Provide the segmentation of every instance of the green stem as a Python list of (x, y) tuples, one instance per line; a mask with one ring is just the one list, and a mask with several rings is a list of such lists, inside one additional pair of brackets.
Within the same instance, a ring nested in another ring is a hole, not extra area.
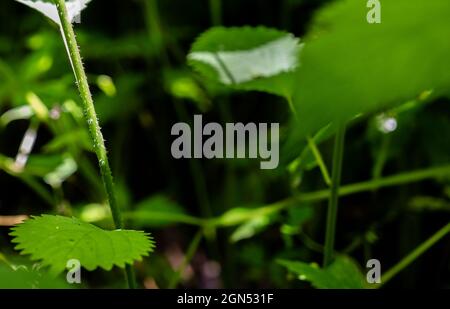
[(162, 30), (161, 21), (159, 12), (159, 8), (157, 0), (143, 0), (144, 2), (145, 16), (145, 20), (150, 41), (152, 42), (152, 45), (159, 49), (162, 57), (165, 58), (164, 61), (168, 61), (167, 56), (165, 52), (165, 45), (164, 38)]
[[(102, 178), (106, 191), (114, 222), (116, 229), (123, 229), (123, 222), (119, 208), (115, 197), (113, 181), (104, 141), (96, 113), (86, 74), (83, 66), (74, 31), (71, 22), (69, 18), (64, 0), (54, 0), (56, 5), (61, 23), (62, 35), (64, 36), (73, 70), (82, 101), (85, 119), (87, 123), (98, 161)], [(126, 271), (128, 284), (130, 288), (135, 288), (135, 283), (131, 274), (133, 269), (128, 265)]]
[(308, 136), (307, 139), (309, 148), (310, 148), (314, 156), (319, 167), (325, 182), (328, 186), (331, 186), (332, 181), (331, 180), (328, 170), (324, 162), (321, 154), (313, 138), (312, 138)]
[[(437, 178), (443, 176), (450, 175), (450, 165), (420, 170), (402, 173), (395, 175), (377, 179), (343, 186), (339, 188), (339, 196), (345, 196), (374, 190), (386, 187), (392, 187), (421, 181), (426, 179)], [(296, 202), (315, 202), (329, 198), (330, 194), (330, 190), (320, 190), (315, 192), (301, 193), (294, 197), (283, 200), (282, 202), (292, 204)]]
[(396, 275), (404, 269), (418, 258), (425, 252), (435, 244), (449, 233), (450, 233), (450, 223), (449, 223), (439, 230), (428, 239), (420, 245), (384, 274), (381, 278), (381, 284), (377, 285), (378, 288), (385, 284), (389, 281)]
[(192, 259), (199, 245), (203, 235), (203, 231), (204, 230), (200, 229), (195, 236), (191, 242), (189, 246), (186, 254), (180, 266), (174, 275), (174, 276), (171, 281), (168, 288), (171, 289), (175, 288), (178, 284), (181, 277), (185, 269), (189, 263)]
[(210, 13), (211, 19), (213, 26), (218, 26), (222, 25), (222, 5), (221, 0), (209, 0)]
[(332, 178), (329, 202), (327, 218), (326, 237), (325, 241), (324, 260), (323, 265), (325, 267), (331, 264), (333, 258), (335, 237), (337, 216), (339, 192), (340, 180), (341, 180), (342, 164), (344, 148), (345, 134), (345, 125), (340, 125), (337, 132), (335, 140), (333, 157)]
[[(403, 173), (379, 179), (342, 186), (339, 189), (339, 197), (366, 192), (385, 187), (389, 187), (407, 184), (417, 182), (428, 179), (436, 178), (450, 174), (450, 165), (420, 170)], [(238, 225), (256, 216), (269, 215), (282, 211), (291, 207), (308, 203), (319, 202), (330, 198), (331, 190), (320, 190), (307, 193), (301, 193), (293, 197), (282, 200), (259, 208), (255, 208), (249, 215), (233, 225)], [(219, 217), (207, 218), (199, 218), (191, 216), (184, 215), (180, 216), (172, 216), (168, 217), (162, 216), (157, 219), (166, 220), (174, 220), (171, 222), (197, 226), (202, 226), (205, 228), (213, 228), (223, 226), (228, 227), (228, 224), (223, 224)], [(124, 213), (128, 220), (135, 218), (134, 213)], [(352, 249), (344, 249), (347, 251)]]

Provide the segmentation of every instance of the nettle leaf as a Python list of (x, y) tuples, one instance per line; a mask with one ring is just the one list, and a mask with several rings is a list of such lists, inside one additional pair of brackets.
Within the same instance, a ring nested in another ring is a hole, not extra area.
[(365, 288), (365, 280), (357, 264), (353, 260), (346, 256), (338, 256), (330, 266), (324, 269), (320, 268), (317, 264), (310, 264), (302, 262), (280, 260), (279, 263), (287, 268), (291, 272), (295, 273), (299, 279), (310, 282), (315, 288), (322, 289), (361, 289)]
[(347, 121), (360, 113), (365, 114), (406, 102), (417, 97), (426, 90), (434, 90), (435, 95), (450, 89), (450, 41), (447, 36), (450, 31), (450, 20), (447, 15), (450, 10), (450, 1), (395, 0), (383, 2), (381, 12), (381, 24), (369, 24), (366, 19), (368, 11), (365, 2), (358, 0), (336, 1), (320, 11), (312, 26), (313, 32), (309, 34), (301, 54), (301, 66), (296, 72), (295, 89), (293, 99), (299, 119), (298, 124), (302, 135), (313, 134), (331, 122)]
[(298, 57), (303, 45), (291, 34), (285, 32), (263, 27), (254, 27), (231, 28), (215, 27), (202, 34), (193, 45), (188, 56), (188, 63), (204, 77), (235, 89), (262, 91), (290, 98), (294, 77), (293, 72), (299, 64)]
[(13, 243), (17, 243), (15, 249), (20, 250), (22, 254), (30, 254), (32, 260), (42, 260), (42, 266), (50, 266), (51, 273), (61, 273), (66, 267), (67, 260), (78, 259), (83, 267), (90, 271), (100, 267), (108, 271), (115, 265), (123, 268), (127, 264), (131, 264), (152, 252), (155, 244), (149, 234), (140, 231), (124, 230), (107, 231), (74, 218), (49, 215), (42, 215), (28, 220), (14, 227), (9, 235), (14, 236)]
[[(30, 7), (38, 11), (59, 25), (60, 21), (56, 6), (53, 0), (15, 0)], [(72, 23), (76, 17), (81, 13), (81, 11), (85, 9), (87, 5), (91, 0), (65, 0), (69, 19)]]

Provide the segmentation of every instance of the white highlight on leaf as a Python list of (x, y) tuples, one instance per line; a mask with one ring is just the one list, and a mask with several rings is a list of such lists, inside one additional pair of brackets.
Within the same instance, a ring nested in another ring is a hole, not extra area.
[(303, 46), (299, 44), (299, 40), (291, 35), (287, 35), (253, 49), (238, 51), (226, 51), (214, 53), (212, 52), (193, 52), (187, 58), (198, 61), (209, 65), (215, 69), (219, 75), (219, 80), (226, 85), (230, 85), (234, 83), (238, 84), (254, 80), (255, 79), (265, 77), (271, 77), (276, 75), (294, 70), (298, 64), (298, 55)]
[[(15, 0), (34, 9), (40, 12), (46, 16), (59, 25), (60, 25), (60, 21), (56, 6), (54, 3), (37, 0)], [(82, 12), (81, 11), (85, 9), (87, 5), (91, 0), (66, 0), (66, 6), (68, 13), (68, 17), (72, 23), (78, 15)]]

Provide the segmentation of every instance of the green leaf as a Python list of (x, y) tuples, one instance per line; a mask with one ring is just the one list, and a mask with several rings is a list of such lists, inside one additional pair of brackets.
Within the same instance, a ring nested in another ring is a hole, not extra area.
[(133, 225), (140, 227), (162, 227), (176, 223), (199, 224), (200, 220), (187, 214), (181, 206), (167, 197), (162, 195), (157, 195), (139, 202), (135, 211), (125, 214), (125, 217), (132, 220)]
[(71, 155), (67, 154), (63, 156), (63, 161), (56, 169), (49, 173), (44, 176), (44, 181), (51, 186), (55, 188), (60, 187), (62, 183), (76, 172), (78, 167), (75, 161)]
[(28, 220), (12, 229), (10, 235), (14, 236), (13, 243), (17, 243), (16, 249), (21, 250), (21, 254), (30, 254), (32, 260), (42, 260), (42, 266), (50, 266), (52, 273), (61, 273), (66, 267), (67, 260), (78, 259), (83, 267), (90, 271), (100, 267), (108, 271), (115, 265), (123, 268), (127, 264), (131, 264), (152, 252), (155, 244), (149, 234), (140, 231), (124, 230), (105, 231), (93, 225), (81, 221), (75, 218), (47, 215), (42, 215)]
[(320, 11), (311, 28), (316, 30), (309, 34), (301, 54), (301, 65), (296, 72), (296, 79), (293, 100), (299, 118), (298, 125), (302, 136), (315, 133), (319, 129), (332, 122), (346, 121), (361, 113), (365, 114), (403, 103), (418, 96), (424, 91), (433, 89), (435, 93), (442, 93), (450, 88), (450, 41), (447, 36), (450, 31), (450, 20), (447, 15), (450, 10), (450, 1), (395, 0), (382, 2), (382, 24), (370, 24), (365, 20), (368, 10), (361, 0), (336, 1)]
[(246, 208), (234, 208), (226, 212), (220, 216), (217, 220), (217, 224), (223, 226), (228, 227), (243, 224), (255, 219), (270, 215), (276, 212), (277, 209), (272, 206), (264, 206), (266, 207)]
[(71, 145), (75, 145), (85, 150), (92, 152), (94, 151), (89, 135), (88, 131), (84, 128), (75, 129), (64, 133), (61, 133), (53, 138), (50, 142), (43, 146), (43, 150), (46, 152), (60, 152), (64, 150)]
[(230, 237), (230, 242), (235, 243), (241, 240), (250, 238), (254, 236), (258, 233), (266, 229), (272, 222), (272, 221), (270, 216), (261, 216), (254, 218), (245, 223), (241, 225), (234, 231)]
[[(52, 0), (15, 0), (29, 7), (38, 11), (46, 16), (56, 23), (60, 25), (60, 22), (56, 7)], [(65, 0), (69, 18), (72, 22), (81, 12), (81, 11), (85, 9), (87, 5), (91, 0)]]
[(299, 279), (310, 282), (315, 288), (324, 289), (363, 289), (365, 286), (365, 280), (357, 264), (351, 259), (345, 256), (338, 256), (334, 262), (328, 267), (324, 269), (320, 268), (317, 264), (309, 264), (302, 262), (289, 261), (285, 260), (280, 260), (279, 263), (287, 268), (291, 272), (295, 273)]
[(298, 65), (298, 55), (302, 47), (297, 38), (288, 33), (263, 27), (254, 27), (231, 28), (216, 27), (209, 30), (200, 36), (193, 45), (188, 56), (188, 63), (204, 77), (235, 89), (262, 91), (290, 98), (294, 74), (292, 73)]
[(68, 284), (59, 278), (55, 278), (47, 273), (39, 271), (35, 269), (29, 269), (24, 266), (17, 267), (17, 269), (13, 269), (4, 265), (0, 265), (0, 289), (29, 289), (33, 288), (50, 289), (56, 289), (71, 288)]
[(21, 105), (23, 106), (16, 107), (9, 110), (2, 115), (0, 117), (0, 128), (5, 127), (10, 123), (14, 121), (19, 120), (29, 119), (35, 115), (35, 113), (32, 108), (28, 105)]

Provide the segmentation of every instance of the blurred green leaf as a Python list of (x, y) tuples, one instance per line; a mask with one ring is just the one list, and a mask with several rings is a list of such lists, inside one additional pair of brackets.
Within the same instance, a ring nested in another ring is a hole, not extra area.
[(24, 266), (19, 267), (15, 270), (9, 267), (0, 264), (0, 289), (37, 289), (35, 288), (44, 289), (61, 289), (68, 288), (72, 287), (64, 281), (59, 278), (56, 278), (44, 272), (39, 271), (35, 269), (29, 269)]
[(250, 220), (247, 222), (241, 225), (234, 231), (230, 237), (230, 242), (234, 243), (244, 239), (248, 239), (254, 236), (258, 233), (266, 229), (272, 222), (271, 218), (268, 216), (261, 216)]
[(131, 220), (136, 227), (163, 227), (172, 224), (177, 223), (198, 224), (202, 224), (199, 219), (189, 216), (180, 205), (163, 195), (157, 195), (144, 200), (139, 203), (134, 211), (125, 214), (125, 217)]
[(110, 76), (104, 75), (99, 75), (96, 80), (97, 84), (97, 85), (103, 92), (105, 94), (110, 97), (114, 97), (116, 95), (117, 91), (116, 87), (113, 80)]
[(408, 205), (411, 210), (420, 212), (425, 211), (438, 211), (449, 212), (450, 210), (450, 201), (444, 199), (428, 196), (418, 196), (412, 198)]
[(14, 227), (9, 235), (14, 236), (13, 243), (17, 243), (16, 249), (21, 250), (21, 254), (30, 254), (32, 260), (42, 260), (42, 266), (50, 266), (52, 273), (61, 273), (66, 267), (67, 260), (78, 259), (82, 266), (91, 271), (99, 267), (109, 271), (115, 265), (123, 268), (127, 264), (131, 264), (152, 252), (154, 247), (154, 242), (148, 234), (139, 231), (127, 230), (106, 231), (77, 219), (59, 216), (43, 215), (28, 220)]
[(419, 96), (424, 91), (433, 89), (436, 93), (441, 93), (450, 87), (450, 42), (447, 38), (450, 31), (450, 20), (447, 15), (450, 10), (450, 1), (399, 0), (384, 2), (382, 6), (382, 24), (369, 24), (366, 20), (367, 8), (359, 0), (337, 1), (320, 11), (312, 27), (314, 31), (309, 35), (301, 55), (301, 66), (296, 72), (294, 103), (299, 119), (298, 124), (300, 135), (313, 134), (319, 129), (332, 122), (346, 121), (361, 113), (368, 113), (401, 103)]
[(0, 117), (0, 126), (6, 127), (8, 124), (14, 121), (19, 120), (30, 119), (35, 114), (32, 108), (28, 105), (21, 105), (23, 106), (16, 107), (9, 110), (2, 115)]
[(78, 167), (74, 159), (69, 155), (64, 155), (63, 162), (59, 165), (52, 171), (44, 176), (44, 181), (53, 187), (60, 187), (63, 182), (77, 171)]
[(297, 38), (288, 33), (263, 27), (255, 27), (229, 28), (217, 27), (209, 30), (201, 35), (192, 46), (191, 50), (188, 56), (189, 64), (204, 77), (237, 89), (262, 91), (290, 98), (293, 78), (293, 72), (298, 65), (298, 55), (302, 47)]
[(309, 264), (301, 262), (297, 262), (284, 260), (280, 260), (278, 263), (286, 267), (291, 272), (295, 273), (299, 279), (310, 282), (315, 288), (322, 289), (361, 289), (365, 288), (365, 279), (356, 263), (348, 257), (344, 256), (338, 256), (330, 266), (324, 269), (320, 268), (317, 264)]
[(195, 79), (190, 75), (192, 74), (181, 70), (168, 70), (164, 72), (164, 79), (166, 91), (176, 98), (181, 99), (186, 99), (192, 101), (197, 105), (198, 109), (202, 111), (206, 111), (209, 107), (211, 103), (210, 100), (203, 89), (199, 86)]
[(61, 151), (67, 149), (67, 147), (75, 145), (79, 147), (88, 151), (93, 151), (93, 147), (87, 130), (83, 128), (79, 129), (75, 129), (65, 133), (60, 134), (56, 136), (49, 142), (42, 147), (45, 152), (56, 152)]
[(299, 227), (305, 223), (313, 218), (314, 212), (313, 207), (310, 207), (304, 206), (302, 207), (292, 207), (288, 208), (288, 219), (286, 223), (293, 226), (297, 226)]

